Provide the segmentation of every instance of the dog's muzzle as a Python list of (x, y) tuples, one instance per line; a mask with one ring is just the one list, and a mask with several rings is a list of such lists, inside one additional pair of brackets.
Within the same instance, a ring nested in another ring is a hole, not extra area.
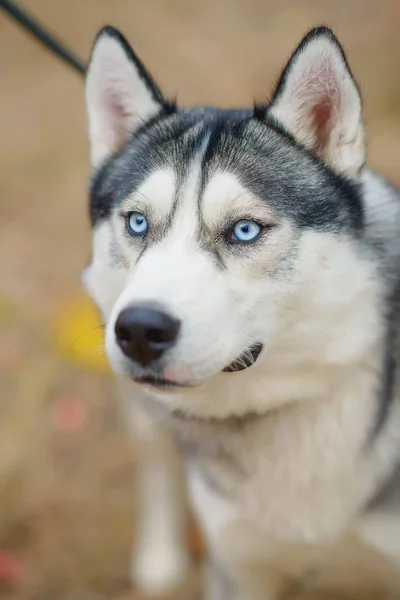
[[(115, 324), (115, 331), (116, 341), (124, 355), (143, 368), (147, 367), (161, 359), (165, 352), (175, 345), (179, 335), (181, 323), (166, 313), (154, 307), (142, 305), (128, 307), (120, 313)], [(223, 372), (231, 373), (241, 371), (250, 367), (256, 362), (263, 348), (262, 344), (258, 343), (245, 351), (237, 358), (224, 368)], [(178, 383), (164, 379), (158, 374), (146, 374), (135, 378), (135, 382), (160, 388), (183, 387)]]

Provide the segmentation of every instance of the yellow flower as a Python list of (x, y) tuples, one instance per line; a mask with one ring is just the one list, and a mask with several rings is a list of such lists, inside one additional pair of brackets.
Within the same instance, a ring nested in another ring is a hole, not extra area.
[(108, 371), (109, 369), (104, 347), (104, 330), (98, 314), (92, 302), (85, 296), (74, 299), (70, 302), (59, 311), (56, 316), (54, 325), (56, 350), (61, 356), (66, 358), (87, 368), (103, 371)]

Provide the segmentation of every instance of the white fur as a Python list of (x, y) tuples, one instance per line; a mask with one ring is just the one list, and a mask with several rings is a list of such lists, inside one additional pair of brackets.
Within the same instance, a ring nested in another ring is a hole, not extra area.
[(149, 209), (161, 220), (167, 218), (173, 203), (175, 195), (176, 187), (175, 175), (171, 168), (153, 172), (146, 180), (142, 186), (133, 195), (133, 197), (129, 197), (122, 203), (121, 210), (130, 210), (135, 209), (139, 211), (145, 209)]
[[(196, 352), (201, 356), (200, 364), (216, 371), (198, 387), (178, 394), (163, 394), (158, 398), (172, 409), (180, 409), (201, 417), (224, 417), (251, 412), (269, 414), (254, 426), (235, 432), (210, 428), (204, 440), (216, 438), (232, 452), (249, 477), (244, 486), (226, 466), (219, 465), (211, 444), (210, 457), (201, 459), (201, 465), (226, 485), (231, 499), (225, 499), (209, 489), (196, 468), (189, 466), (191, 498), (209, 543), (223, 564), (247, 577), (243, 563), (268, 561), (283, 544), (330, 544), (350, 530), (391, 555), (397, 548), (394, 536), (385, 519), (370, 517), (352, 525), (352, 518), (390, 470), (400, 442), (398, 406), (384, 436), (372, 454), (357, 454), (376, 411), (375, 395), (379, 385), (379, 365), (385, 336), (380, 311), (381, 287), (376, 265), (363, 259), (350, 239), (311, 232), (303, 235), (289, 284), (257, 279), (257, 270), (248, 278), (249, 264), (241, 268), (236, 257), (231, 269), (219, 276), (213, 262), (205, 260), (194, 240), (193, 202), (199, 174), (196, 165), (184, 191), (181, 212), (167, 237), (148, 252), (125, 273), (125, 288), (108, 316), (107, 344), (111, 362), (117, 371), (126, 367), (113, 339), (115, 316), (132, 302), (157, 300), (171, 313), (202, 326), (186, 330), (169, 365), (170, 376), (196, 378)], [(148, 587), (148, 561), (157, 546), (158, 514), (165, 524), (168, 553), (160, 550), (167, 573), (174, 558), (182, 556), (173, 527), (169, 529), (167, 515), (174, 511), (168, 500), (174, 494), (158, 475), (157, 462), (148, 458), (141, 489), (148, 512), (145, 517), (142, 547), (134, 571), (143, 588)], [(215, 175), (204, 194), (204, 213), (211, 224), (216, 224), (228, 206), (239, 211), (240, 203), (230, 203), (230, 199), (240, 195), (246, 207), (245, 191), (232, 176)], [(243, 339), (262, 340), (266, 347), (253, 368), (234, 375), (218, 372), (238, 351)], [(153, 175), (143, 187), (142, 206), (150, 196), (158, 195), (157, 214), (169, 208), (174, 187), (173, 176), (166, 172)], [(276, 260), (292, 240), (289, 225), (283, 224), (256, 260), (264, 265)], [(92, 277), (96, 280), (110, 225), (97, 229)], [(379, 188), (377, 181), (369, 173), (363, 178), (367, 187), (372, 180), (376, 192)], [(219, 339), (234, 345), (223, 356)], [(168, 456), (167, 446), (159, 447), (151, 455)], [(366, 194), (367, 205), (376, 206), (376, 196)], [(138, 439), (148, 430), (139, 420)], [(199, 434), (195, 424), (187, 435), (195, 439)], [(271, 415), (270, 409), (280, 406), (281, 410)], [(307, 464), (307, 481), (302, 467)], [(204, 294), (212, 286), (213, 294)], [(124, 237), (116, 235), (121, 245)]]
[[(119, 381), (122, 408), (135, 448), (135, 454), (138, 460), (137, 484), (139, 509), (138, 530), (132, 554), (131, 567), (132, 582), (143, 591), (155, 595), (161, 594), (177, 585), (184, 577), (189, 569), (190, 561), (185, 545), (186, 508), (185, 503), (186, 494), (182, 480), (182, 465), (170, 433), (166, 427), (159, 424), (149, 417), (138, 401), (141, 393), (137, 388), (132, 390), (132, 383), (125, 381)], [(106, 323), (109, 319), (111, 310), (126, 284), (127, 278), (127, 268), (110, 263), (109, 252), (113, 239), (110, 223), (104, 222), (95, 229), (93, 237), (93, 253), (91, 265), (83, 274), (82, 280), (88, 292), (95, 301)]]
[(129, 58), (121, 44), (113, 37), (104, 32), (97, 40), (93, 50), (86, 81), (86, 100), (88, 108), (89, 126), (89, 134), (91, 145), (91, 163), (94, 168), (99, 168), (106, 158), (120, 150), (123, 145), (135, 129), (160, 110), (160, 106), (154, 99), (141, 78), (134, 64)]
[[(139, 534), (133, 551), (131, 573), (134, 584), (144, 591), (153, 594), (161, 594), (178, 583), (186, 573), (190, 562), (184, 541), (186, 520), (182, 502), (183, 494), (178, 460), (171, 436), (167, 429), (149, 419), (135, 398), (129, 397), (128, 411), (131, 415), (129, 421), (140, 466), (138, 473), (139, 485), (140, 523)], [(159, 112), (160, 107), (142, 80), (135, 65), (119, 42), (106, 31), (97, 38), (92, 54), (87, 76), (86, 89), (92, 168), (97, 170), (109, 156), (119, 151), (127, 140), (141, 124)], [(83, 274), (82, 281), (101, 312), (105, 324), (109, 321), (111, 311), (127, 282), (128, 272), (126, 265), (110, 260), (110, 249), (116, 242), (111, 222), (104, 222), (94, 229), (93, 240), (93, 254), (91, 264)], [(168, 174), (161, 174), (156, 181), (151, 177), (142, 193), (151, 198), (154, 204), (166, 197), (172, 197), (171, 179)]]
[(185, 544), (187, 518), (186, 493), (183, 475), (183, 465), (172, 438), (168, 429), (154, 421), (137, 401), (141, 394), (140, 390), (133, 388), (132, 383), (125, 379), (119, 381), (120, 391), (124, 416), (135, 447), (135, 455), (138, 460), (137, 464), (138, 516), (136, 540), (132, 555), (131, 572), (133, 582), (143, 591), (155, 595), (162, 594), (182, 581), (190, 568), (190, 560)]
[[(198, 173), (195, 165), (193, 174), (182, 192), (183, 198), (172, 229), (164, 239), (146, 251), (136, 266), (133, 248), (122, 245), (121, 253), (128, 252), (134, 265), (128, 274), (127, 285), (115, 304), (107, 326), (106, 349), (113, 368), (122, 374), (130, 368), (129, 362), (121, 352), (115, 341), (114, 324), (121, 310), (132, 304), (157, 302), (169, 313), (182, 321), (182, 329), (178, 345), (171, 351), (167, 371), (180, 383), (203, 383), (190, 392), (191, 401), (188, 410), (187, 391), (159, 397), (175, 409), (184, 409), (205, 417), (220, 417), (252, 411), (261, 412), (280, 405), (289, 397), (291, 401), (303, 399), (305, 388), (308, 395), (321, 395), (331, 386), (341, 369), (358, 360), (367, 347), (373, 347), (379, 337), (380, 315), (377, 309), (380, 288), (370, 264), (358, 258), (356, 245), (345, 237), (314, 232), (304, 233), (299, 244), (295, 270), (288, 280), (260, 276), (262, 272), (274, 269), (277, 262), (287, 251), (292, 239), (291, 226), (287, 221), (272, 229), (262, 249), (257, 251), (253, 259), (240, 260), (228, 252), (223, 256), (228, 268), (220, 271), (210, 256), (197, 246), (195, 233), (197, 224), (194, 207)], [(233, 176), (215, 175), (204, 192), (204, 214), (212, 226), (221, 212), (221, 201), (215, 203), (216, 198), (225, 198), (226, 205), (238, 221), (246, 209), (246, 196), (242, 187)], [(243, 348), (259, 341), (264, 344), (263, 355), (252, 369), (236, 375), (221, 373), (222, 369), (243, 352)], [(236, 384), (239, 378), (250, 394), (247, 402), (243, 404), (243, 390)], [(262, 373), (262, 381), (268, 381), (268, 395), (257, 378), (257, 372)], [(166, 183), (162, 175), (152, 175), (151, 180)], [(116, 216), (116, 231), (124, 226), (122, 220)], [(229, 202), (238, 197), (242, 198), (242, 205)], [(146, 204), (139, 189), (140, 205)], [(350, 310), (356, 301), (358, 308), (356, 312)], [(166, 211), (171, 204), (165, 195)], [(315, 370), (315, 361), (321, 364), (321, 369)], [(340, 295), (335, 292), (338, 285), (342, 291)], [(271, 216), (271, 208), (263, 209)], [(221, 398), (218, 403), (213, 402), (215, 397)], [(118, 236), (123, 245), (123, 235)]]
[(111, 224), (107, 221), (100, 224), (96, 229), (93, 236), (92, 259), (90, 265), (82, 274), (82, 282), (88, 292), (95, 302), (101, 312), (103, 320), (106, 324), (110, 316), (113, 307), (117, 299), (125, 287), (127, 279), (127, 270), (121, 265), (111, 263), (109, 258), (110, 248), (113, 243), (113, 235)]
[[(311, 231), (302, 235), (289, 281), (257, 276), (260, 268), (271, 271), (292, 242), (290, 225), (283, 221), (253, 260), (226, 256), (227, 269), (221, 271), (196, 244), (194, 203), (199, 173), (196, 163), (185, 188), (174, 226), (163, 240), (147, 251), (130, 271), (125, 289), (114, 306), (107, 329), (107, 350), (114, 369), (121, 373), (130, 368), (114, 342), (114, 322), (121, 310), (133, 303), (157, 301), (168, 312), (182, 320), (182, 333), (166, 368), (171, 379), (197, 383), (197, 388), (157, 395), (171, 410), (180, 410), (202, 418), (224, 418), (251, 412), (269, 415), (237, 433), (210, 426), (210, 431), (188, 427), (187, 438), (200, 436), (211, 457), (199, 458), (202, 467), (228, 486), (230, 501), (211, 491), (198, 470), (189, 463), (191, 497), (211, 548), (233, 573), (242, 572), (243, 564), (269, 560), (281, 544), (331, 544), (351, 529), (353, 517), (392, 468), (400, 441), (399, 413), (372, 454), (358, 453), (374, 418), (380, 378), (380, 358), (384, 350), (385, 335), (380, 306), (382, 289), (377, 266), (360, 255), (355, 243), (345, 237)], [(216, 175), (204, 192), (204, 213), (212, 226), (224, 213), (222, 197), (232, 211), (240, 211), (240, 203), (229, 203), (239, 195), (246, 207), (245, 190), (231, 177)], [(261, 341), (265, 349), (253, 368), (236, 374), (220, 373), (223, 368), (250, 342)], [(229, 450), (248, 476), (244, 483), (225, 465), (218, 465), (218, 448), (212, 449), (213, 438)], [(382, 547), (382, 536), (390, 554), (393, 542), (381, 528), (376, 544)], [(301, 465), (307, 465), (307, 480)]]

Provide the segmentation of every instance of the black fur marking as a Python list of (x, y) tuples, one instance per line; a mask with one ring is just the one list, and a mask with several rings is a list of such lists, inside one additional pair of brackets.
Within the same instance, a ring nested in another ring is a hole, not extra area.
[(387, 480), (384, 485), (376, 494), (368, 504), (367, 509), (371, 510), (380, 509), (399, 512), (400, 508), (400, 464), (397, 464), (390, 476)]
[(376, 438), (386, 423), (389, 416), (391, 407), (394, 399), (394, 386), (396, 374), (396, 362), (394, 358), (392, 344), (389, 342), (384, 358), (384, 364), (382, 376), (382, 385), (379, 397), (380, 399), (375, 422), (372, 433), (372, 439)]
[(213, 129), (204, 159), (203, 188), (214, 172), (225, 170), (236, 175), (243, 185), (260, 198), (264, 198), (270, 206), (283, 216), (290, 217), (301, 227), (311, 227), (324, 230), (339, 231), (345, 224), (354, 232), (362, 232), (364, 223), (362, 204), (358, 186), (330, 170), (320, 161), (308, 153), (289, 136), (276, 127), (276, 122), (267, 118), (264, 125), (256, 121), (244, 119), (218, 123)]
[(253, 115), (253, 119), (254, 119), (263, 123), (265, 122), (266, 114), (266, 106), (260, 104), (254, 103)]
[(94, 226), (98, 223), (109, 217), (114, 200), (111, 186), (108, 185), (108, 175), (110, 162), (109, 162), (99, 171), (98, 171), (92, 179), (89, 191), (89, 215), (92, 226)]
[[(114, 37), (120, 43), (156, 102), (160, 104), (160, 113), (141, 126), (118, 154), (110, 159), (94, 178), (90, 196), (90, 210), (92, 225), (109, 216), (113, 208), (135, 191), (151, 173), (160, 168), (170, 167), (176, 172), (178, 187), (182, 185), (190, 168), (192, 160), (207, 135), (209, 140), (203, 156), (199, 202), (200, 207), (205, 186), (215, 172), (227, 170), (237, 177), (252, 193), (266, 201), (278, 214), (292, 219), (298, 226), (334, 232), (344, 229), (360, 234), (364, 226), (363, 208), (359, 191), (356, 184), (337, 174), (298, 143), (269, 113), (268, 107), (256, 104), (253, 111), (245, 109), (221, 109), (206, 107), (178, 110), (174, 103), (165, 102), (160, 90), (124, 37), (113, 28), (107, 27), (101, 30), (96, 39), (103, 35)], [(347, 60), (338, 41), (329, 29), (320, 26), (309, 32), (303, 39), (283, 72), (273, 97), (273, 103), (279, 97), (298, 53), (314, 39), (323, 36), (336, 46), (348, 68)], [(173, 208), (164, 227), (163, 235), (174, 220), (179, 201), (178, 193)]]
[(381, 389), (379, 390), (378, 403), (376, 415), (369, 441), (372, 443), (377, 438), (384, 427), (390, 415), (391, 408), (395, 399), (395, 385), (397, 373), (397, 363), (395, 355), (395, 350), (398, 346), (398, 340), (399, 334), (398, 329), (398, 325), (400, 314), (400, 286), (397, 286), (392, 298), (389, 299), (389, 306), (393, 307), (391, 312), (387, 318), (387, 332), (388, 330), (385, 352), (383, 360), (381, 379)]
[(179, 182), (183, 182), (191, 163), (205, 136), (210, 136), (202, 161), (202, 178), (199, 203), (202, 199), (202, 191), (215, 172), (226, 170), (236, 175), (243, 185), (258, 197), (264, 199), (280, 216), (292, 218), (300, 227), (310, 227), (333, 232), (345, 228), (361, 234), (364, 223), (363, 208), (358, 186), (335, 173), (301, 147), (268, 116), (262, 124), (253, 119), (251, 111), (199, 108), (180, 111), (176, 114), (156, 121), (132, 139), (118, 155), (111, 158), (95, 176), (91, 188), (90, 211), (93, 224), (109, 216), (112, 209), (134, 192), (151, 173), (158, 168), (174, 168)]

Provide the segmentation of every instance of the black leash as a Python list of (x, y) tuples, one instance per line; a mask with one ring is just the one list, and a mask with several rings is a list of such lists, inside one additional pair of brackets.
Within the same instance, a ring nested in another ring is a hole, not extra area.
[(0, 0), (0, 7), (10, 16), (33, 35), (38, 41), (64, 61), (75, 70), (82, 74), (86, 74), (86, 67), (75, 55), (51, 34), (23, 9), (19, 7), (13, 2), (9, 0)]

